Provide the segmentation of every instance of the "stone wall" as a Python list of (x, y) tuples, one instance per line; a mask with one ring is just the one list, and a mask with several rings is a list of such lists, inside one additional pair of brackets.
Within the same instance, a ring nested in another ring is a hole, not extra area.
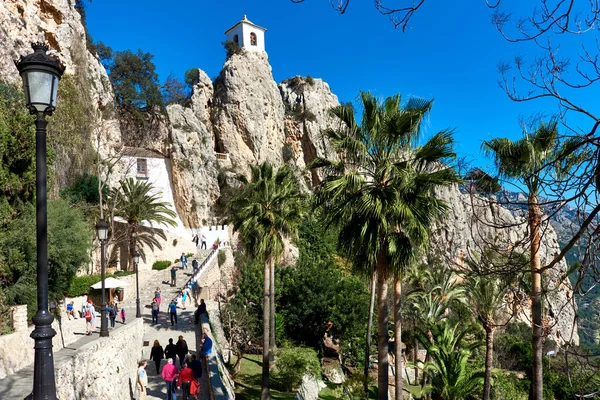
[(208, 363), (207, 367), (209, 372), (209, 381), (213, 389), (214, 399), (223, 400), (235, 399), (234, 384), (225, 365), (221, 350), (221, 344), (218, 332), (223, 330), (220, 327), (220, 317), (217, 309), (214, 308), (213, 302), (207, 302), (207, 307), (210, 317), (210, 323), (209, 318), (205, 313), (201, 318), (202, 327), (209, 330), (209, 335), (213, 341), (213, 351), (207, 358)]
[(71, 359), (55, 366), (57, 396), (59, 400), (97, 399), (130, 400), (135, 389), (137, 365), (142, 353), (144, 327), (142, 319), (132, 319), (132, 321), (119, 329), (106, 338), (100, 338), (81, 347)]
[[(35, 326), (27, 326), (27, 305), (16, 306), (13, 316), (15, 324), (15, 332), (8, 335), (4, 335), (0, 336), (0, 379), (7, 377), (22, 368), (33, 363), (34, 359), (34, 353), (32, 350), (34, 346), (34, 340), (29, 337)], [(60, 320), (55, 319), (52, 325), (57, 334), (53, 339), (53, 352), (56, 352), (65, 347), (71, 344), (81, 337), (76, 334), (76, 332), (80, 333), (85, 332), (85, 321), (82, 319), (72, 320), (68, 320), (63, 308)]]

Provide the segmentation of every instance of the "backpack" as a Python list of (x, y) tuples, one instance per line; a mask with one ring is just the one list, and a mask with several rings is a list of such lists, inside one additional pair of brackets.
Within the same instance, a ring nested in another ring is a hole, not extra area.
[(91, 321), (92, 319), (92, 315), (90, 310), (88, 310), (90, 309), (86, 310), (85, 317), (86, 321)]

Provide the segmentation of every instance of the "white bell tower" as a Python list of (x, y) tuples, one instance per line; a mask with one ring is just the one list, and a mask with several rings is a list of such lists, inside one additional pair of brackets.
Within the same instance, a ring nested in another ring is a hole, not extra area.
[(227, 41), (231, 41), (238, 44), (239, 46), (247, 51), (264, 52), (265, 50), (264, 35), (266, 29), (253, 23), (247, 19), (246, 15), (244, 15), (242, 20), (237, 23), (226, 31), (224, 32), (227, 36)]

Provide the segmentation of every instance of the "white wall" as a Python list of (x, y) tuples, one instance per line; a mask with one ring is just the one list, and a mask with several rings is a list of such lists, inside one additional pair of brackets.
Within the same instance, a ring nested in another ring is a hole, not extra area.
[[(242, 23), (239, 24), (227, 34), (228, 40), (233, 42), (236, 34), (238, 35), (238, 45), (248, 51), (257, 51), (255, 52), (265, 51), (264, 31), (250, 24)], [(257, 45), (251, 46), (250, 35), (253, 31), (256, 35), (257, 39)]]
[[(159, 194), (160, 201), (168, 203), (173, 211), (177, 212), (174, 201), (171, 173), (170, 159), (152, 158), (146, 158), (147, 162), (148, 179), (144, 179), (153, 186), (152, 194)], [(183, 238), (187, 238), (187, 232), (178, 214), (174, 219), (177, 224), (175, 227), (168, 225), (153, 225), (152, 227), (166, 230)], [(137, 158), (144, 158), (144, 157), (128, 157), (123, 157), (123, 161), (132, 166), (128, 171), (126, 176), (137, 179), (137, 173), (136, 162)], [(143, 226), (150, 227), (151, 225), (144, 221)]]

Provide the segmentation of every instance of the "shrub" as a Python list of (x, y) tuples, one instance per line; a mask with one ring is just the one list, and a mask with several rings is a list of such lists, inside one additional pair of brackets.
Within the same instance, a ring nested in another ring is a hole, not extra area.
[(223, 250), (219, 250), (218, 255), (218, 260), (219, 266), (223, 265), (226, 261), (227, 257), (225, 251)]
[(279, 379), (285, 391), (290, 391), (300, 385), (304, 374), (308, 372), (315, 377), (320, 377), (321, 371), (320, 363), (316, 351), (310, 348), (302, 347), (284, 347), (279, 350), (276, 362), (276, 375)]
[(113, 276), (114, 275), (116, 277), (126, 276), (135, 274), (135, 271), (130, 271), (121, 270), (114, 272)]
[(187, 253), (186, 256), (188, 258), (190, 258), (194, 256), (194, 253)]
[(169, 261), (164, 260), (164, 261), (155, 261), (152, 267), (153, 270), (163, 270), (167, 268), (171, 265), (171, 262)]
[(310, 75), (309, 74), (306, 78), (306, 83), (310, 85), (310, 86), (314, 86), (315, 82), (314, 83), (314, 78)]
[(226, 52), (226, 57), (229, 58), (234, 55), (243, 53), (243, 49), (236, 43), (232, 41), (227, 41), (222, 43)]
[(68, 293), (69, 297), (74, 297), (81, 296), (89, 294), (90, 290), (90, 286), (96, 283), (101, 281), (101, 275), (82, 275), (74, 278), (71, 282)]
[(528, 400), (528, 390), (530, 382), (529, 380), (521, 380), (512, 374), (505, 375), (507, 374), (500, 372), (494, 375), (491, 393), (491, 400), (498, 400), (508, 399), (515, 400)]
[(176, 245), (177, 247), (178, 241), (177, 239), (173, 239), (172, 245), (175, 247)]
[(295, 157), (295, 152), (292, 145), (289, 143), (285, 143), (282, 149), (282, 154), (284, 162), (294, 161)]

